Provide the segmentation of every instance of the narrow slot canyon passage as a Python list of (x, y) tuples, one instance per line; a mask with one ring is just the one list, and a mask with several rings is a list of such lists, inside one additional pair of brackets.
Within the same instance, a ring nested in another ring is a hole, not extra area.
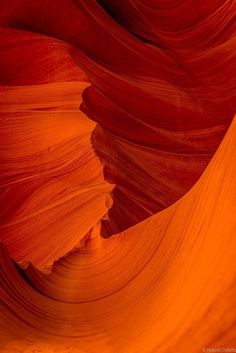
[(0, 353), (197, 353), (214, 349), (236, 351), (235, 319), (236, 179), (236, 138), (235, 101), (236, 97), (235, 0), (196, 1), (192, 0), (33, 0), (1, 0), (0, 5), (0, 309)]

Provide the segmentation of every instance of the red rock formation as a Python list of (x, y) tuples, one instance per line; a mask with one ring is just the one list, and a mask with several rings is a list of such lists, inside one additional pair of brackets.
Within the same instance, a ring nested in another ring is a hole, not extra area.
[(0, 351), (6, 353), (58, 352), (63, 353), (111, 353), (198, 352), (206, 348), (236, 349), (235, 318), (235, 249), (236, 214), (235, 151), (236, 128), (234, 116), (236, 95), (235, 0), (193, 1), (165, 0), (53, 0), (2, 0), (0, 4), (0, 138), (1, 142), (0, 163), (0, 240), (0, 309)]

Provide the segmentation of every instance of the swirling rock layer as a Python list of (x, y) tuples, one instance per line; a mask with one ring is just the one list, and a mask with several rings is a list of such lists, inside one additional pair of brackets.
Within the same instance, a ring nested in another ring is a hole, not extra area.
[(0, 178), (0, 282), (1, 314), (0, 323), (1, 351), (5, 353), (26, 352), (111, 353), (198, 352), (207, 347), (236, 348), (235, 319), (235, 253), (236, 209), (235, 156), (236, 123), (234, 118), (236, 94), (235, 0), (196, 1), (192, 0), (121, 0), (53, 0), (2, 0), (0, 6), (0, 83), (1, 87), (0, 106), (1, 171)]

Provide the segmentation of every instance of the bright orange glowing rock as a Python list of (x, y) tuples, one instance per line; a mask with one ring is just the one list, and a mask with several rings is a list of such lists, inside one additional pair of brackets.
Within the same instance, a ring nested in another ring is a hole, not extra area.
[(0, 310), (0, 351), (4, 353), (146, 353), (199, 352), (207, 348), (236, 349), (236, 291), (235, 286), (236, 216), (235, 147), (236, 135), (235, 100), (236, 95), (235, 0), (196, 1), (192, 0), (89, 0), (2, 0), (0, 4), (0, 115), (0, 191)]

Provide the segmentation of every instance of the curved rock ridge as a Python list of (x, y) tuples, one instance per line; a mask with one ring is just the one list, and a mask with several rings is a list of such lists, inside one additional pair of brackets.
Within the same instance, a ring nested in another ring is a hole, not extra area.
[(236, 66), (236, 0), (75, 0), (1, 0), (0, 5), (0, 231), (0, 351), (4, 353), (148, 353), (197, 352), (209, 349), (236, 349), (235, 318), (235, 250), (236, 212), (235, 154), (236, 122), (235, 118), (236, 84), (235, 74)]
[[(236, 226), (235, 213), (235, 157), (236, 119), (232, 125), (213, 159), (197, 183), (185, 196), (168, 208), (118, 235), (105, 240), (99, 236), (99, 227), (94, 228), (89, 238), (82, 247), (54, 264), (53, 271), (49, 274), (42, 273), (30, 264), (23, 271), (12, 262), (5, 247), (1, 244), (1, 293), (2, 327), (5, 339), (16, 338), (5, 347), (7, 353), (17, 344), (20, 349), (26, 345), (33, 346), (39, 342), (46, 344), (53, 349), (60, 344), (72, 352), (102, 351), (107, 352), (167, 352), (175, 351), (187, 352), (190, 348), (194, 353), (210, 343), (213, 347), (233, 344), (235, 339), (235, 230)], [(11, 328), (5, 324), (11, 320)], [(64, 336), (61, 342), (59, 336)]]
[[(41, 1), (13, 0), (10, 7), (8, 1), (3, 1), (1, 12), (3, 53), (0, 62), (4, 68), (2, 78), (4, 84), (24, 84), (78, 80), (85, 79), (76, 63), (85, 71), (92, 85), (84, 91), (82, 109), (87, 116), (99, 123), (92, 140), (95, 149), (105, 167), (105, 176), (108, 181), (117, 185), (113, 194), (113, 205), (108, 216), (108, 221), (103, 222), (102, 233), (105, 237), (125, 229), (172, 204), (194, 185), (209, 161), (220, 142), (232, 119), (235, 109), (235, 79), (232, 73), (235, 69), (235, 1), (176, 1), (155, 2), (155, 5), (138, 1), (81, 1), (57, 0), (53, 2), (46, 0)], [(130, 204), (130, 208), (123, 207), (124, 202)], [(146, 159), (148, 166), (142, 164)]]

